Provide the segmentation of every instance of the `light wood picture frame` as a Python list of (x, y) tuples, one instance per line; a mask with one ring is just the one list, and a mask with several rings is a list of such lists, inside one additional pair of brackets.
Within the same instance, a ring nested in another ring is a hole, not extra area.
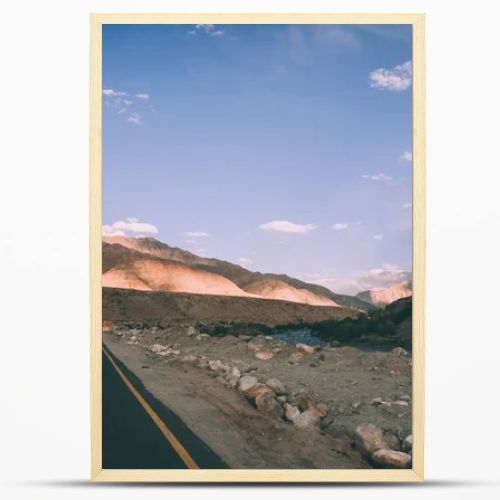
[[(329, 482), (411, 482), (424, 480), (424, 333), (425, 311), (425, 107), (425, 14), (419, 14), (242, 14), (152, 14), (98, 14), (90, 14), (90, 208), (89, 216), (90, 234), (90, 356), (91, 378), (91, 480), (96, 481), (118, 482), (129, 481), (190, 483), (195, 482), (293, 482), (298, 483)], [(412, 369), (413, 405), (412, 425), (413, 443), (412, 469), (306, 470), (212, 470), (204, 469), (170, 470), (161, 469), (139, 470), (102, 469), (102, 324), (102, 82), (102, 27), (106, 24), (341, 24), (411, 24), (413, 29), (413, 257)]]

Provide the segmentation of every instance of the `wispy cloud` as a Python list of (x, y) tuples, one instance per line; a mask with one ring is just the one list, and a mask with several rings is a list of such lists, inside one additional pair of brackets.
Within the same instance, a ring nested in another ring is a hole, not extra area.
[(130, 123), (132, 123), (139, 126), (142, 126), (143, 124), (142, 118), (140, 114), (136, 112), (133, 112), (128, 116), (127, 121)]
[(348, 223), (336, 223), (331, 226), (331, 228), (335, 231), (341, 231), (346, 229), (350, 226), (349, 225)]
[(157, 227), (153, 225), (148, 223), (140, 222), (138, 218), (129, 217), (124, 220), (117, 221), (110, 225), (102, 225), (102, 234), (105, 236), (124, 236), (128, 233), (153, 234), (159, 233)]
[(298, 224), (287, 221), (273, 221), (260, 225), (259, 228), (264, 231), (273, 232), (287, 233), (304, 234), (314, 230), (316, 226), (312, 224)]
[(205, 237), (209, 237), (210, 235), (211, 234), (203, 231), (188, 231), (184, 233), (185, 236), (193, 238)]
[(219, 37), (224, 35), (225, 31), (221, 29), (216, 29), (215, 25), (211, 24), (196, 24), (192, 30), (188, 31), (188, 35), (194, 36), (198, 33), (202, 33), (211, 36)]
[(379, 233), (373, 235), (373, 239), (378, 240), (382, 240), (383, 238), (383, 234)]
[(353, 271), (349, 272), (333, 271), (306, 275), (302, 275), (301, 278), (308, 282), (318, 284), (326, 287), (337, 293), (356, 294), (362, 291), (389, 287), (397, 283), (412, 281), (412, 273), (409, 271), (397, 265), (391, 264), (385, 264), (380, 267), (367, 270)]
[(411, 162), (412, 160), (412, 153), (410, 152), (405, 152), (401, 155), (400, 159), (404, 161)]
[(412, 64), (410, 60), (404, 63), (396, 66), (391, 69), (381, 68), (372, 71), (369, 76), (371, 87), (383, 90), (398, 92), (405, 90), (411, 86), (412, 80)]
[(240, 257), (238, 260), (239, 263), (243, 265), (249, 265), (253, 263), (253, 261), (252, 260), (245, 257)]
[(124, 97), (130, 95), (126, 92), (120, 91), (116, 91), (112, 89), (103, 89), (102, 93), (103, 93), (104, 96), (109, 97)]
[(147, 93), (139, 93), (135, 94), (136, 97), (142, 100), (148, 100), (149, 98), (149, 94)]
[(383, 173), (379, 173), (379, 174), (372, 175), (366, 174), (362, 175), (362, 178), (371, 180), (372, 181), (388, 181), (392, 180), (392, 177)]

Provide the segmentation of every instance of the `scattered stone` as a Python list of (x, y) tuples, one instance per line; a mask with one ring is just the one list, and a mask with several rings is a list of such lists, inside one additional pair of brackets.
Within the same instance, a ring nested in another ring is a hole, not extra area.
[(383, 440), (385, 443), (387, 448), (391, 450), (397, 451), (401, 451), (401, 446), (399, 438), (393, 433), (389, 431), (384, 434)]
[(303, 343), (298, 343), (297, 345), (296, 343), (296, 348), (300, 351), (301, 351), (307, 354), (313, 354), (316, 350), (314, 347)]
[(294, 364), (298, 363), (304, 358), (304, 354), (301, 352), (294, 352), (296, 353), (292, 353), (290, 357), (289, 363)]
[(279, 402), (283, 404), (287, 402), (287, 396), (285, 395), (279, 395), (281, 396), (277, 396), (277, 398), (276, 398)]
[(401, 394), (398, 399), (402, 401), (411, 402), (411, 396), (407, 394)]
[(404, 349), (401, 347), (396, 347), (392, 349), (392, 353), (393, 353), (398, 356), (408, 356), (408, 352)]
[(275, 396), (274, 392), (265, 384), (261, 383), (257, 383), (247, 391), (247, 397), (252, 400), (255, 400), (258, 395), (264, 392), (270, 392)]
[(213, 371), (220, 371), (222, 370), (224, 365), (223, 364), (220, 360), (211, 360), (208, 362), (209, 368)]
[(244, 393), (248, 392), (251, 388), (257, 384), (258, 382), (257, 378), (253, 376), (246, 375), (242, 377), (241, 377), (239, 381), (239, 390)]
[(339, 341), (333, 340), (329, 342), (330, 346), (334, 348), (336, 348), (341, 347), (341, 343)]
[(250, 341), (253, 337), (249, 335), (244, 335), (240, 334), (239, 336), (238, 334), (238, 338), (243, 341)]
[(372, 454), (371, 459), (376, 463), (380, 465), (388, 467), (405, 468), (409, 468), (411, 461), (411, 456), (404, 452), (384, 449), (380, 449)]
[(378, 427), (369, 423), (365, 423), (357, 426), (354, 431), (354, 441), (359, 451), (364, 455), (369, 456), (384, 447), (383, 436), (382, 430)]
[(293, 418), (293, 423), (297, 428), (306, 429), (313, 429), (319, 427), (320, 423), (321, 417), (320, 413), (314, 408), (310, 408)]
[(393, 404), (401, 406), (409, 406), (409, 403), (407, 401), (401, 400), (397, 400), (395, 401), (394, 401), (390, 404)]
[(182, 362), (191, 363), (196, 361), (197, 360), (196, 356), (192, 355), (185, 355), (181, 360)]
[(249, 349), (250, 349), (256, 352), (260, 351), (260, 350), (262, 346), (256, 343), (250, 342), (247, 345)]
[(274, 353), (272, 352), (260, 351), (259, 353), (259, 351), (255, 353), (255, 358), (259, 360), (265, 361), (269, 361), (270, 360), (274, 357)]
[(383, 399), (381, 397), (377, 397), (377, 398), (372, 399), (371, 404), (375, 406), (377, 406), (385, 403)]
[(284, 406), (286, 419), (292, 422), (299, 414), (300, 416), (300, 410), (295, 406), (285, 402)]
[(273, 390), (275, 394), (279, 396), (285, 394), (286, 394), (286, 388), (284, 384), (278, 379), (274, 378), (271, 378), (266, 381), (266, 385)]
[(155, 354), (162, 355), (166, 355), (167, 351), (169, 348), (169, 346), (165, 346), (160, 344), (152, 344), (154, 345), (150, 346), (150, 351), (154, 353)]
[(236, 388), (238, 385), (239, 381), (239, 377), (232, 373), (228, 373), (230, 374), (226, 375), (226, 379), (228, 387), (232, 388)]
[(265, 413), (279, 418), (283, 418), (283, 409), (279, 402), (275, 399), (273, 391), (264, 391), (257, 395), (255, 399), (255, 404), (257, 409)]
[(237, 367), (233, 367), (230, 369), (230, 373), (235, 376), (239, 378), (241, 376), (241, 372)]
[(187, 335), (189, 336), (193, 336), (197, 334), (197, 333), (196, 329), (192, 326), (189, 326), (187, 330)]
[(402, 450), (405, 452), (411, 452), (412, 450), (412, 434), (409, 434), (403, 441), (402, 446)]

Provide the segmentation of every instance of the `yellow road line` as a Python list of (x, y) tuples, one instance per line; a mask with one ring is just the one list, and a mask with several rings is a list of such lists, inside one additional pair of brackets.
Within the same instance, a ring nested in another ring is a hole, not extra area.
[(128, 379), (104, 348), (103, 349), (104, 353), (114, 367), (118, 374), (135, 397), (157, 426), (164, 436), (174, 449), (189, 469), (199, 469), (199, 467), (190, 455), (162, 420), (145, 400)]

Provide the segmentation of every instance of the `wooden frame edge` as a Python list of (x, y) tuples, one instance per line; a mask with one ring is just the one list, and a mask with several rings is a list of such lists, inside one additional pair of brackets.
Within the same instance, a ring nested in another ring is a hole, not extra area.
[[(425, 87), (425, 13), (342, 13), (338, 14), (318, 13), (313, 14), (259, 13), (234, 14), (182, 13), (171, 14), (139, 13), (91, 13), (90, 18), (90, 79), (89, 162), (90, 294), (90, 355), (91, 391), (90, 397), (91, 445), (91, 480), (98, 482), (175, 482), (179, 483), (212, 482), (240, 483), (245, 482), (281, 483), (388, 482), (420, 482), (424, 480), (424, 464), (425, 344), (424, 340), (425, 318), (425, 257), (426, 253), (425, 166), (425, 118), (426, 114)], [(312, 469), (296, 470), (138, 470), (107, 470), (102, 468), (102, 423), (101, 419), (102, 401), (102, 300), (101, 281), (102, 259), (102, 177), (101, 172), (102, 138), (102, 24), (175, 24), (218, 23), (222, 22), (236, 24), (252, 23), (271, 24), (276, 23), (287, 24), (412, 24), (413, 28), (413, 282), (414, 295), (413, 316), (413, 412), (412, 431), (414, 439), (413, 454), (413, 468), (408, 470), (380, 469), (341, 470)]]

